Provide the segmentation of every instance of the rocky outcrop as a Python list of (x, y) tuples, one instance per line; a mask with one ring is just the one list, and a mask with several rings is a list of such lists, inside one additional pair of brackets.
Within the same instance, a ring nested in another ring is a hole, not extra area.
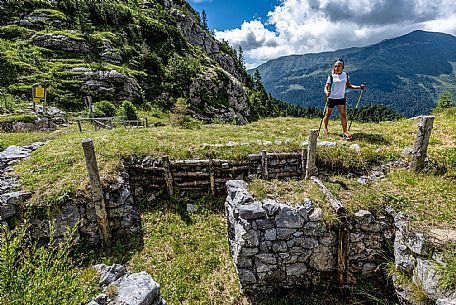
[(395, 262), (397, 270), (408, 277), (408, 282), (400, 281), (396, 276), (395, 281), (396, 291), (401, 304), (404, 305), (419, 305), (424, 302), (416, 294), (417, 289), (423, 292), (428, 299), (437, 304), (456, 304), (456, 291), (446, 291), (441, 289), (439, 283), (442, 275), (438, 272), (437, 266), (445, 264), (442, 253), (439, 247), (450, 244), (456, 244), (456, 230), (431, 229), (426, 231), (413, 229), (410, 225), (407, 218), (404, 214), (389, 210), (394, 217), (396, 229), (394, 248)]
[[(192, 114), (202, 120), (208, 122), (214, 121), (227, 122), (231, 122), (236, 119), (239, 124), (244, 124), (248, 123), (247, 117), (249, 116), (250, 112), (247, 93), (245, 89), (239, 81), (229, 74), (220, 69), (208, 69), (205, 74), (193, 81), (189, 87), (189, 97), (196, 109)], [(214, 101), (222, 101), (228, 99), (226, 106), (220, 102), (214, 105)]]
[[(238, 180), (227, 181), (228, 195), (225, 203), (228, 222), (230, 248), (240, 280), (242, 288), (245, 292), (274, 292), (281, 288), (287, 288), (308, 287), (312, 285), (327, 285), (331, 279), (335, 277), (337, 269), (337, 250), (338, 230), (337, 226), (327, 225), (322, 218), (322, 210), (315, 207), (310, 199), (306, 199), (302, 204), (295, 207), (273, 200), (256, 201), (248, 192), (246, 182)], [(374, 275), (378, 277), (379, 263), (378, 256), (382, 255), (386, 250), (394, 232), (391, 226), (383, 219), (375, 219), (370, 212), (361, 210), (350, 218), (350, 228), (348, 262), (348, 277), (349, 283), (355, 283), (355, 274), (361, 274), (367, 277)]]
[(121, 265), (116, 264), (109, 266), (102, 264), (94, 266), (100, 277), (99, 281), (102, 286), (102, 293), (97, 296), (94, 300), (90, 301), (87, 305), (165, 305), (166, 302), (161, 295), (160, 290), (160, 285), (152, 279), (152, 277), (146, 272), (133, 273), (127, 272), (125, 268)]
[(78, 89), (82, 92), (94, 92), (99, 99), (120, 100), (124, 99), (132, 101), (142, 99), (141, 88), (136, 78), (119, 72), (116, 70), (108, 70), (104, 71), (98, 70), (94, 70), (84, 67), (77, 67), (67, 70), (70, 72), (74, 72), (74, 78), (82, 83), (77, 85)]
[(211, 58), (215, 60), (222, 68), (233, 76), (243, 84), (246, 80), (246, 76), (237, 69), (234, 59), (230, 55), (222, 53), (219, 44), (221, 43), (211, 36), (204, 30), (203, 30), (193, 14), (189, 13), (184, 13), (183, 11), (173, 8), (172, 9), (168, 3), (168, 8), (171, 9), (171, 14), (176, 20), (185, 38), (192, 44), (201, 47), (204, 52)]
[(10, 146), (0, 153), (0, 223), (9, 229), (8, 220), (12, 219), (17, 213), (18, 207), (29, 198), (30, 198), (31, 194), (27, 192), (15, 191), (19, 185), (20, 181), (18, 177), (13, 174), (13, 166), (22, 160), (28, 158), (31, 152), (47, 144), (42, 142), (36, 142), (26, 146), (21, 147), (19, 146)]
[(70, 52), (84, 56), (90, 52), (90, 46), (82, 39), (78, 39), (69, 37), (62, 34), (46, 34), (44, 35), (36, 35), (32, 37), (32, 40), (35, 45), (57, 51), (61, 51)]
[[(19, 114), (26, 114), (30, 115), (27, 121), (20, 121), (20, 118), (16, 121), (6, 122), (0, 122), (0, 131), (5, 132), (30, 132), (47, 131), (54, 130), (58, 126), (66, 126), (67, 121), (65, 117), (66, 113), (62, 111), (55, 107), (44, 107), (36, 104), (34, 112), (32, 108), (26, 108), (20, 111)], [(31, 123), (29, 120), (30, 118), (36, 118)]]

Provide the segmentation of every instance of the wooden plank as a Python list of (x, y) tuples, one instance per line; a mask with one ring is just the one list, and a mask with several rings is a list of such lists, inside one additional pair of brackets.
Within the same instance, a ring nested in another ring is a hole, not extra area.
[(179, 177), (209, 177), (210, 175), (210, 173), (208, 172), (196, 172), (187, 171), (183, 172), (173, 172), (173, 176), (174, 178)]
[(325, 195), (327, 199), (333, 208), (339, 216), (339, 221), (338, 246), (337, 257), (338, 267), (337, 274), (338, 284), (340, 288), (344, 287), (347, 283), (349, 243), (349, 231), (348, 214), (342, 203), (337, 200), (332, 194), (324, 185), (321, 180), (314, 176), (310, 178), (318, 185)]
[(338, 283), (339, 289), (347, 285), (348, 263), (349, 249), (349, 237), (350, 233), (348, 228), (349, 228), (348, 220), (346, 215), (341, 217), (340, 218), (339, 230), (338, 237), (338, 260), (337, 258), (338, 265), (338, 269), (337, 273)]
[(209, 160), (177, 160), (172, 162), (172, 165), (176, 167), (189, 166), (209, 166)]
[(239, 172), (243, 172), (251, 170), (256, 170), (256, 167), (248, 166), (241, 166), (237, 167), (232, 167), (227, 169), (221, 168), (214, 168), (214, 171), (218, 173), (228, 173)]
[(433, 127), (434, 116), (423, 116), (419, 124), (415, 143), (412, 154), (412, 159), (409, 170), (417, 172), (423, 169), (425, 164), (425, 160), (427, 156), (427, 150), (429, 142), (430, 135)]
[(180, 188), (183, 187), (206, 187), (210, 185), (210, 182), (208, 181), (199, 181), (181, 182), (177, 182), (177, 180), (174, 184), (175, 186)]
[(346, 209), (343, 206), (332, 194), (326, 187), (321, 180), (314, 176), (312, 176), (311, 179), (313, 181), (317, 184), (325, 195), (332, 207), (338, 215), (346, 215), (347, 213)]
[(94, 147), (92, 139), (86, 139), (82, 141), (82, 142), (86, 163), (87, 169), (89, 176), (92, 193), (92, 198), (95, 206), (95, 210), (97, 222), (101, 232), (103, 240), (106, 246), (111, 246), (111, 235), (106, 207), (104, 199), (104, 194), (102, 189), (100, 177), (98, 168), (96, 158)]

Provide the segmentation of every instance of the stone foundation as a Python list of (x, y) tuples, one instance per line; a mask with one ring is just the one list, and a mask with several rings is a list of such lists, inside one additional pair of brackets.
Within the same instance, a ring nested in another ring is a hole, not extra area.
[[(237, 180), (227, 182), (228, 194), (226, 202), (226, 211), (228, 222), (230, 248), (240, 280), (243, 291), (248, 292), (272, 292), (282, 288), (307, 287), (313, 285), (327, 285), (329, 281), (337, 275), (338, 265), (337, 261), (338, 231), (337, 224), (329, 225), (322, 220), (322, 210), (314, 207), (310, 199), (305, 200), (302, 204), (295, 207), (269, 199), (261, 201), (256, 200), (248, 193), (246, 182)], [(370, 212), (361, 210), (349, 219), (349, 226), (348, 279), (350, 284), (355, 281), (355, 275), (374, 276), (378, 270), (380, 262), (379, 257), (384, 254), (394, 235), (393, 226), (386, 221), (386, 217), (381, 219), (375, 219)]]
[(439, 283), (441, 276), (437, 270), (437, 266), (445, 263), (439, 246), (452, 245), (456, 244), (456, 230), (430, 229), (425, 232), (411, 228), (405, 215), (401, 213), (395, 213), (392, 209), (390, 213), (394, 215), (396, 230), (394, 245), (394, 249), (395, 261), (397, 270), (404, 274), (409, 278), (408, 283), (399, 283), (396, 277), (395, 282), (396, 292), (402, 305), (417, 305), (424, 304), (423, 300), (417, 297), (416, 290), (421, 290), (431, 302), (442, 305), (456, 305), (456, 291), (444, 291), (439, 288)]

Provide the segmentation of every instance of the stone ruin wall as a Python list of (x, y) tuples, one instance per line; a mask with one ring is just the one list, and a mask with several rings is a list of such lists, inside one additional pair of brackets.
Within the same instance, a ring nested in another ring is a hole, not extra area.
[[(231, 181), (227, 183), (228, 193), (226, 204), (226, 212), (228, 221), (230, 249), (238, 272), (241, 285), (244, 291), (261, 292), (271, 292), (280, 288), (308, 287), (312, 285), (327, 285), (330, 280), (336, 277), (337, 268), (338, 229), (336, 225), (332, 226), (325, 224), (322, 218), (322, 210), (313, 206), (311, 200), (307, 199), (300, 206), (292, 207), (283, 203), (268, 199), (262, 201), (254, 200), (247, 190), (246, 182), (240, 181)], [(384, 254), (394, 235), (394, 228), (386, 218), (375, 219), (370, 212), (362, 210), (349, 219), (348, 283), (354, 283), (356, 274), (367, 276), (375, 276), (381, 261), (379, 258)]]
[[(255, 177), (272, 179), (301, 178), (306, 155), (304, 151), (300, 153), (274, 154), (252, 154), (245, 160), (238, 161), (226, 160), (187, 160), (170, 162), (171, 182), (173, 187), (205, 193), (211, 191), (211, 177), (213, 177), (215, 193), (222, 194), (229, 188), (226, 203), (230, 247), (243, 289), (248, 290), (272, 291), (280, 287), (287, 288), (322, 284), (335, 277), (337, 266), (337, 226), (328, 226), (322, 220), (321, 210), (313, 206), (310, 199), (295, 208), (273, 200), (256, 201), (250, 196), (243, 181), (229, 181), (235, 179), (247, 180)], [(409, 229), (408, 221), (403, 214), (389, 211), (388, 216), (375, 219), (369, 211), (360, 211), (349, 219), (350, 227), (348, 268), (348, 282), (353, 283), (356, 274), (375, 276), (380, 261), (378, 257), (388, 249), (389, 242), (394, 238), (394, 255), (397, 268), (409, 275), (415, 286), (421, 287), (428, 297), (439, 305), (456, 305), (456, 296), (454, 291), (439, 292), (438, 283), (440, 276), (435, 267), (437, 263), (442, 263), (442, 255), (434, 248), (429, 246), (433, 237)], [(120, 173), (117, 178), (103, 186), (110, 226), (114, 236), (138, 233), (140, 220), (136, 205), (141, 199), (152, 204), (159, 196), (166, 195), (167, 183), (162, 161), (148, 157), (141, 159), (134, 155), (126, 163), (126, 172)], [(27, 157), (31, 152), (45, 143), (35, 143), (26, 147), (11, 147), (0, 154), (0, 223), (6, 226), (20, 216), (19, 206), (29, 197), (29, 193), (12, 191), (19, 183), (19, 178), (6, 175), (14, 164)], [(56, 238), (62, 237), (67, 229), (80, 221), (78, 237), (85, 237), (91, 244), (101, 244), (101, 237), (96, 221), (95, 209), (91, 201), (74, 198), (51, 214)], [(415, 305), (421, 302), (414, 299), (411, 288), (394, 282), (401, 305)], [(37, 220), (33, 224), (34, 237), (45, 238), (49, 236), (49, 219)], [(455, 231), (444, 231), (445, 242), (456, 243)], [(445, 239), (451, 235), (454, 240)]]
[[(49, 209), (45, 208), (36, 208), (32, 211), (32, 215), (36, 215), (31, 223), (31, 233), (34, 238), (48, 238), (50, 234), (50, 221), (53, 222), (54, 232), (54, 238), (58, 239), (63, 237), (68, 228), (72, 228), (79, 222), (77, 238), (83, 237), (89, 244), (99, 244), (101, 240), (101, 235), (98, 228), (94, 204), (91, 199), (81, 198), (71, 198), (63, 205)], [(12, 146), (0, 153), (0, 223), (8, 228), (12, 224), (21, 218), (21, 207), (32, 194), (22, 191), (15, 191), (20, 182), (20, 178), (8, 174), (12, 171), (12, 166), (21, 160), (27, 158), (31, 152), (46, 144), (44, 143), (35, 143), (31, 145), (22, 147)], [(110, 227), (114, 236), (118, 236), (138, 233), (140, 229), (140, 218), (130, 190), (128, 174), (123, 172), (110, 182), (105, 184), (103, 189)]]

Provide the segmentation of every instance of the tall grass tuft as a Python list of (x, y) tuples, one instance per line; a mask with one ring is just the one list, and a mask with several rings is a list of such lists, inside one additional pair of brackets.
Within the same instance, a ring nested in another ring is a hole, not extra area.
[[(37, 305), (44, 304), (48, 305), (57, 304), (77, 304), (86, 303), (94, 295), (96, 286), (93, 280), (96, 271), (79, 272), (74, 266), (73, 259), (70, 254), (74, 241), (72, 237), (75, 231), (76, 227), (67, 232), (63, 241), (57, 243), (51, 233), (49, 244), (44, 245), (32, 240), (29, 233), (30, 225), (23, 224), (10, 231), (0, 225), (0, 304), (33, 304)], [(51, 232), (54, 230), (51, 225)]]

